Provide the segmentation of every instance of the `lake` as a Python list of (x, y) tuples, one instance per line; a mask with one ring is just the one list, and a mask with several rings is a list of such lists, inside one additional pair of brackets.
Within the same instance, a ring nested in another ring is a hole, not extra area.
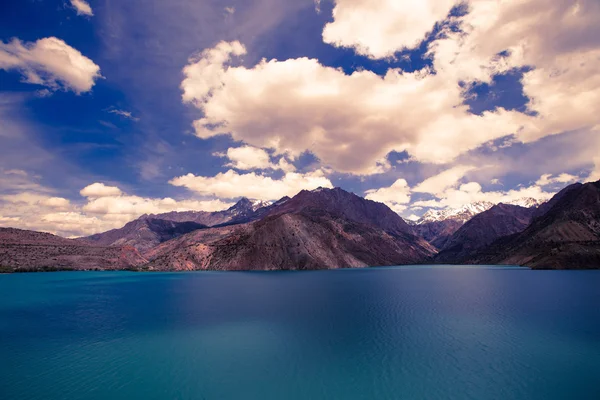
[(485, 267), (399, 267), (311, 272), (211, 272), (150, 274), (119, 272), (76, 272), (0, 275), (0, 398), (4, 400), (105, 399), (328, 399), (600, 399), (600, 271), (535, 271), (519, 268)]

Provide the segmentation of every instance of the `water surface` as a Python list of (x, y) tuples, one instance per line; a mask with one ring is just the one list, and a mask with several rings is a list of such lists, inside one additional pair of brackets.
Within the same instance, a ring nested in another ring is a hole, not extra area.
[(92, 272), (0, 275), (0, 398), (4, 400), (46, 399), (457, 399), (600, 399), (600, 271), (535, 271), (492, 267), (460, 268), (392, 268), (312, 272), (151, 274)]

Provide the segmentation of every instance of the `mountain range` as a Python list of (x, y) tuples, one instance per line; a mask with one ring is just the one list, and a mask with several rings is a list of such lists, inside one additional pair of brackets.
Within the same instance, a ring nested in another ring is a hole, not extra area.
[(384, 204), (368, 200), (339, 188), (302, 191), (292, 198), (286, 197), (274, 203), (254, 202), (244, 198), (227, 210), (216, 212), (192, 211), (142, 216), (121, 228), (79, 239), (65, 239), (49, 234), (0, 227), (0, 269), (7, 271), (66, 269), (201, 270), (253, 270), (320, 269), (433, 263), (470, 264), (516, 264), (539, 268), (600, 268), (600, 182), (570, 185), (543, 205), (534, 199), (522, 199), (511, 204), (474, 203), (455, 209), (427, 212), (417, 223), (409, 224)]

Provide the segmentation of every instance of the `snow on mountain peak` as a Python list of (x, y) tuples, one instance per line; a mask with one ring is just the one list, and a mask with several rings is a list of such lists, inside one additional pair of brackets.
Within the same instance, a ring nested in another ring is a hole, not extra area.
[(458, 208), (452, 208), (441, 210), (430, 210), (425, 213), (417, 223), (418, 225), (426, 223), (442, 221), (450, 219), (460, 221), (464, 223), (474, 216), (491, 208), (495, 204), (488, 202), (481, 201), (483, 202), (476, 202), (468, 204)]
[(527, 208), (536, 207), (540, 206), (543, 202), (538, 200), (534, 198), (528, 197), (530, 198), (523, 198), (515, 200), (506, 203), (504, 204), (515, 205)]
[[(426, 212), (416, 223), (418, 225), (424, 224), (424, 223), (437, 222), (451, 219), (465, 223), (474, 216), (488, 210), (494, 206), (494, 204), (490, 202), (482, 201), (468, 204), (458, 208), (449, 208), (441, 210), (432, 209)], [(543, 203), (543, 202), (533, 198), (523, 198), (504, 203), (504, 204), (515, 205), (527, 208), (537, 207)]]

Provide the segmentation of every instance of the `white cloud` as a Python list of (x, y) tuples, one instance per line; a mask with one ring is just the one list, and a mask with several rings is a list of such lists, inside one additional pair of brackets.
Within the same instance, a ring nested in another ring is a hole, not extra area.
[(68, 45), (63, 41), (55, 37), (48, 37), (32, 43), (25, 43), (16, 38), (8, 43), (0, 42), (0, 69), (9, 70), (18, 70), (23, 76), (24, 82), (46, 86), (54, 90), (60, 89), (71, 90), (78, 94), (90, 91), (94, 85), (96, 80), (101, 77), (100, 72), (100, 67), (90, 59), (82, 55), (79, 51)]
[(139, 118), (133, 116), (131, 112), (123, 110), (117, 109), (113, 109), (108, 111), (110, 113), (115, 114), (128, 119), (135, 121), (139, 121)]
[(467, 106), (462, 106), (462, 89), (454, 82), (425, 70), (409, 74), (393, 68), (383, 78), (369, 71), (358, 71), (349, 76), (340, 70), (323, 66), (317, 60), (304, 58), (281, 61), (263, 61), (251, 68), (229, 66), (232, 57), (245, 54), (245, 48), (238, 42), (227, 43), (221, 42), (213, 49), (205, 50), (184, 69), (185, 79), (182, 84), (183, 100), (194, 104), (203, 111), (205, 116), (194, 124), (197, 136), (204, 139), (223, 134), (231, 134), (233, 138), (256, 147), (275, 149), (276, 153), (287, 153), (294, 157), (308, 150), (320, 159), (324, 166), (339, 172), (367, 175), (382, 172), (381, 163), (392, 150), (407, 151), (415, 160), (442, 163), (450, 161), (460, 154), (489, 141), (518, 131), (528, 117), (520, 113), (500, 110), (479, 115), (470, 114)]
[(406, 180), (402, 179), (399, 179), (389, 187), (380, 188), (366, 191), (366, 198), (375, 201), (380, 202), (385, 204), (397, 213), (404, 211), (407, 207), (407, 205), (410, 201), (410, 194), (411, 192)]
[(87, 197), (85, 203), (81, 204), (73, 203), (67, 199), (54, 196), (49, 189), (32, 184), (24, 185), (18, 183), (11, 186), (13, 194), (0, 194), (0, 225), (18, 228), (48, 232), (68, 237), (89, 235), (121, 227), (128, 222), (144, 214), (155, 214), (173, 211), (187, 211), (191, 210), (218, 211), (229, 207), (233, 204), (216, 199), (210, 200), (177, 200), (170, 198), (148, 198), (126, 194), (116, 187), (107, 186), (101, 183), (94, 183), (81, 190), (82, 196)]
[[(600, 70), (596, 66), (600, 53), (600, 9), (596, 0), (559, 0), (549, 3), (545, 0), (526, 0), (515, 2), (488, 0), (470, 0), (466, 15), (452, 18), (461, 28), (460, 33), (448, 27), (429, 46), (435, 74), (427, 69), (411, 73), (391, 68), (383, 78), (365, 70), (346, 75), (342, 70), (325, 67), (315, 59), (264, 60), (252, 67), (231, 66), (232, 59), (247, 52), (239, 42), (222, 42), (191, 60), (184, 70), (186, 78), (182, 84), (185, 101), (194, 103), (205, 115), (194, 124), (198, 136), (205, 139), (224, 133), (255, 147), (275, 149), (276, 153), (288, 153), (294, 156), (308, 150), (321, 160), (323, 166), (339, 172), (363, 175), (380, 172), (376, 165), (391, 151), (405, 151), (417, 162), (448, 163), (468, 151), (504, 137), (508, 139), (494, 150), (520, 143), (532, 143), (544, 137), (570, 131), (585, 130), (592, 136), (600, 135), (600, 117), (594, 106), (600, 102)], [(337, 0), (334, 21), (324, 29), (325, 40), (354, 48), (373, 57), (384, 57), (419, 41), (458, 1), (399, 1)], [(524, 93), (529, 99), (528, 114), (501, 108), (474, 116), (464, 104), (465, 88), (458, 83), (490, 82), (494, 75), (527, 67), (522, 80)], [(406, 23), (397, 23), (404, 18), (411, 19)]]
[(92, 198), (96, 198), (112, 196), (119, 196), (122, 194), (121, 190), (117, 187), (111, 186), (107, 186), (102, 183), (94, 183), (87, 186), (80, 191), (80, 194), (85, 197)]
[(593, 161), (594, 162), (594, 166), (590, 174), (586, 179), (587, 182), (594, 182), (600, 180), (600, 157), (595, 157)]
[(416, 201), (412, 205), (421, 207), (444, 208), (456, 208), (470, 203), (484, 201), (494, 203), (508, 202), (525, 198), (532, 198), (544, 201), (550, 199), (554, 194), (554, 192), (546, 192), (542, 187), (535, 185), (513, 189), (506, 191), (494, 191), (484, 192), (480, 184), (475, 182), (470, 182), (460, 186), (459, 188), (451, 188), (438, 195), (438, 199), (434, 200)]
[(93, 11), (91, 7), (87, 1), (83, 0), (70, 0), (71, 4), (75, 9), (78, 15), (94, 16), (93, 15)]
[(88, 198), (88, 202), (81, 209), (88, 214), (97, 215), (101, 215), (112, 218), (117, 218), (122, 221), (128, 221), (143, 214), (154, 214), (175, 211), (187, 211), (191, 210), (214, 211), (224, 210), (233, 204), (227, 203), (217, 200), (182, 200), (178, 201), (171, 198), (147, 198), (129, 195), (107, 195), (109, 196), (97, 197), (92, 196)]
[(266, 150), (250, 146), (241, 146), (243, 147), (228, 148), (227, 153), (214, 153), (213, 155), (227, 158), (231, 161), (224, 166), (241, 170), (282, 170), (285, 172), (291, 172), (295, 171), (295, 167), (282, 156), (277, 164), (271, 162), (271, 157)]
[(224, 9), (226, 13), (231, 14), (229, 15), (233, 15), (234, 14), (236, 10), (235, 7), (225, 7)]
[(175, 186), (185, 187), (201, 195), (211, 195), (221, 198), (231, 199), (243, 196), (266, 201), (271, 200), (277, 200), (285, 196), (293, 196), (302, 190), (310, 190), (320, 187), (333, 187), (329, 179), (324, 176), (323, 172), (319, 170), (302, 174), (294, 172), (288, 172), (280, 179), (274, 179), (270, 177), (254, 173), (240, 174), (232, 170), (210, 177), (197, 176), (190, 174), (172, 179), (170, 183)]
[(457, 2), (456, 0), (378, 0), (374, 1), (362, 0), (335, 0), (335, 7), (333, 11), (333, 21), (327, 24), (323, 31), (323, 42), (337, 46), (354, 48), (357, 53), (374, 58), (384, 58), (393, 56), (395, 52), (407, 48), (414, 48), (423, 40), (428, 32), (432, 31), (436, 22), (444, 20)]
[(551, 174), (544, 174), (536, 181), (536, 185), (541, 186), (546, 186), (556, 184), (561, 184), (563, 185), (573, 183), (578, 181), (580, 177), (565, 173), (555, 176)]
[(428, 193), (436, 195), (442, 193), (448, 188), (455, 187), (458, 183), (467, 173), (475, 168), (471, 166), (456, 166), (441, 173), (425, 180), (416, 186), (413, 190), (415, 192), (424, 193)]

